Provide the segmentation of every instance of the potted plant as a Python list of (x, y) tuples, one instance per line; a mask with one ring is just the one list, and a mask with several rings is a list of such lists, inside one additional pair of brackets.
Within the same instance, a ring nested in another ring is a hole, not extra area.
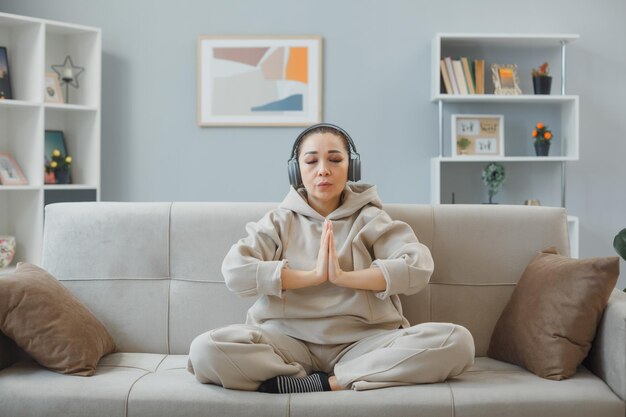
[(466, 154), (466, 150), (469, 145), (471, 144), (470, 140), (465, 137), (461, 137), (457, 142), (457, 144), (460, 148), (461, 149), (460, 154)]
[[(67, 184), (71, 183), (70, 169), (72, 161), (72, 157), (69, 155), (62, 155), (58, 149), (54, 149), (52, 155), (52, 161), (46, 160), (45, 168), (46, 176), (46, 183)], [(50, 182), (53, 178), (55, 182)]]
[(505, 170), (504, 166), (498, 163), (492, 162), (487, 165), (484, 169), (482, 173), (482, 177), (483, 183), (487, 185), (489, 189), (489, 204), (494, 204), (492, 200), (494, 196), (498, 193), (504, 182), (506, 177)]
[(553, 136), (551, 132), (546, 125), (540, 122), (536, 124), (535, 128), (532, 133), (534, 140), (534, 145), (537, 156), (546, 156), (548, 155), (551, 142)]
[(537, 69), (532, 68), (532, 76), (533, 80), (534, 94), (550, 94), (552, 77), (549, 75), (548, 64), (549, 63), (545, 62)]

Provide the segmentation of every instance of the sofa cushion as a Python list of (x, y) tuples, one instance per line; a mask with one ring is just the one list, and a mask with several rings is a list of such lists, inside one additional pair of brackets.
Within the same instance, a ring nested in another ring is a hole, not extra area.
[(16, 417), (60, 416), (69, 417), (127, 417), (127, 397), (134, 383), (149, 372), (144, 370), (126, 366), (112, 367), (98, 367), (94, 375), (88, 378), (57, 373), (42, 367), (32, 360), (31, 362), (19, 362), (0, 372), (0, 415)]
[(612, 392), (605, 382), (585, 368), (580, 366), (578, 373), (568, 380), (557, 381), (541, 378), (521, 367), (486, 357), (475, 358), (473, 366), (462, 374), (448, 381), (455, 404), (454, 417), (471, 417), (475, 416), (488, 417), (578, 417), (601, 416), (625, 416), (625, 403)]
[(169, 355), (160, 363), (156, 372), (148, 374), (139, 380), (133, 387), (128, 398), (128, 417), (153, 417), (158, 415), (172, 417), (192, 416), (196, 417), (229, 416), (269, 417), (282, 416), (289, 416), (289, 395), (279, 395), (226, 389), (220, 386), (199, 383), (194, 376), (186, 370), (188, 355)]
[(41, 365), (58, 372), (89, 377), (94, 374), (96, 366), (102, 356), (115, 350), (115, 344), (104, 326), (85, 306), (51, 275), (35, 265), (20, 262), (13, 274), (0, 277), (0, 330), (10, 338)]
[(552, 247), (536, 254), (523, 273), (509, 301), (499, 319), (492, 335), (488, 352), (489, 357), (520, 365), (541, 377), (557, 380), (571, 377), (589, 352), (597, 326), (619, 274), (619, 257), (594, 258), (579, 260), (562, 256)]

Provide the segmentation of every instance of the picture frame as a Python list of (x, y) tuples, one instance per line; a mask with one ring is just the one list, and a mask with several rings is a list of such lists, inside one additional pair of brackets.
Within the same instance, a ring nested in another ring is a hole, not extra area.
[(518, 95), (522, 94), (521, 88), (519, 86), (519, 81), (517, 69), (517, 64), (511, 64), (507, 65), (491, 64), (492, 74), (492, 79), (495, 87), (494, 94), (499, 95)]
[(26, 177), (23, 173), (19, 165), (10, 153), (0, 152), (0, 184), (5, 185), (25, 185), (29, 183)]
[(10, 77), (7, 48), (3, 46), (0, 46), (0, 99), (13, 99)]
[(44, 96), (47, 103), (64, 103), (63, 95), (61, 90), (60, 81), (57, 73), (53, 72), (46, 72), (45, 77), (45, 92)]
[(197, 125), (201, 127), (220, 126), (309, 126), (322, 121), (322, 36), (199, 36), (197, 42)]
[[(45, 174), (45, 165), (50, 161), (52, 161), (52, 157), (54, 149), (58, 149), (62, 155), (66, 156), (69, 154), (66, 143), (64, 132), (59, 130), (45, 130), (44, 139), (44, 176)], [(68, 174), (67, 183), (71, 183), (72, 174), (71, 173), (71, 167), (68, 167)]]
[(466, 114), (453, 114), (451, 117), (452, 126), (451, 131), (451, 153), (453, 157), (474, 158), (481, 158), (495, 156), (500, 157), (504, 157), (504, 115)]

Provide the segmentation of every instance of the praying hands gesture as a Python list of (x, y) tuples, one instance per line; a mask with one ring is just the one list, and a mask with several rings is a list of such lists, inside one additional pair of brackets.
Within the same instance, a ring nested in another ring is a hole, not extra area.
[(334, 238), (332, 222), (327, 220), (323, 226), (316, 268), (314, 272), (318, 279), (318, 284), (328, 281), (335, 285), (343, 287), (381, 291), (386, 290), (386, 282), (382, 273), (379, 268), (371, 268), (358, 271), (343, 271), (339, 265)]
[(384, 276), (381, 270), (375, 267), (356, 271), (343, 271), (340, 267), (336, 251), (332, 225), (332, 222), (326, 221), (323, 226), (320, 242), (320, 246), (315, 269), (311, 271), (299, 271), (286, 268), (281, 271), (282, 289), (296, 289), (320, 285), (328, 281), (333, 284), (338, 286), (359, 289), (378, 291), (384, 291), (387, 286)]
[(341, 286), (344, 273), (341, 269), (337, 258), (332, 225), (332, 221), (325, 221), (321, 235), (320, 246), (315, 273), (319, 280), (320, 284), (328, 280), (333, 284)]

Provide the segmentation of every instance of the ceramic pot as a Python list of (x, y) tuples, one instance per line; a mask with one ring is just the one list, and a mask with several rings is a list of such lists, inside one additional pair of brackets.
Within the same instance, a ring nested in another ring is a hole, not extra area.
[(537, 142), (533, 145), (535, 146), (536, 155), (539, 156), (548, 156), (550, 146), (551, 142)]
[(14, 257), (15, 252), (16, 240), (14, 236), (0, 236), (0, 268), (8, 267), (11, 263)]
[(551, 86), (552, 76), (534, 76), (533, 79), (534, 94), (539, 95), (549, 95), (551, 90)]
[(56, 180), (56, 184), (70, 184), (70, 172), (68, 171), (62, 171), (60, 170), (55, 173)]

